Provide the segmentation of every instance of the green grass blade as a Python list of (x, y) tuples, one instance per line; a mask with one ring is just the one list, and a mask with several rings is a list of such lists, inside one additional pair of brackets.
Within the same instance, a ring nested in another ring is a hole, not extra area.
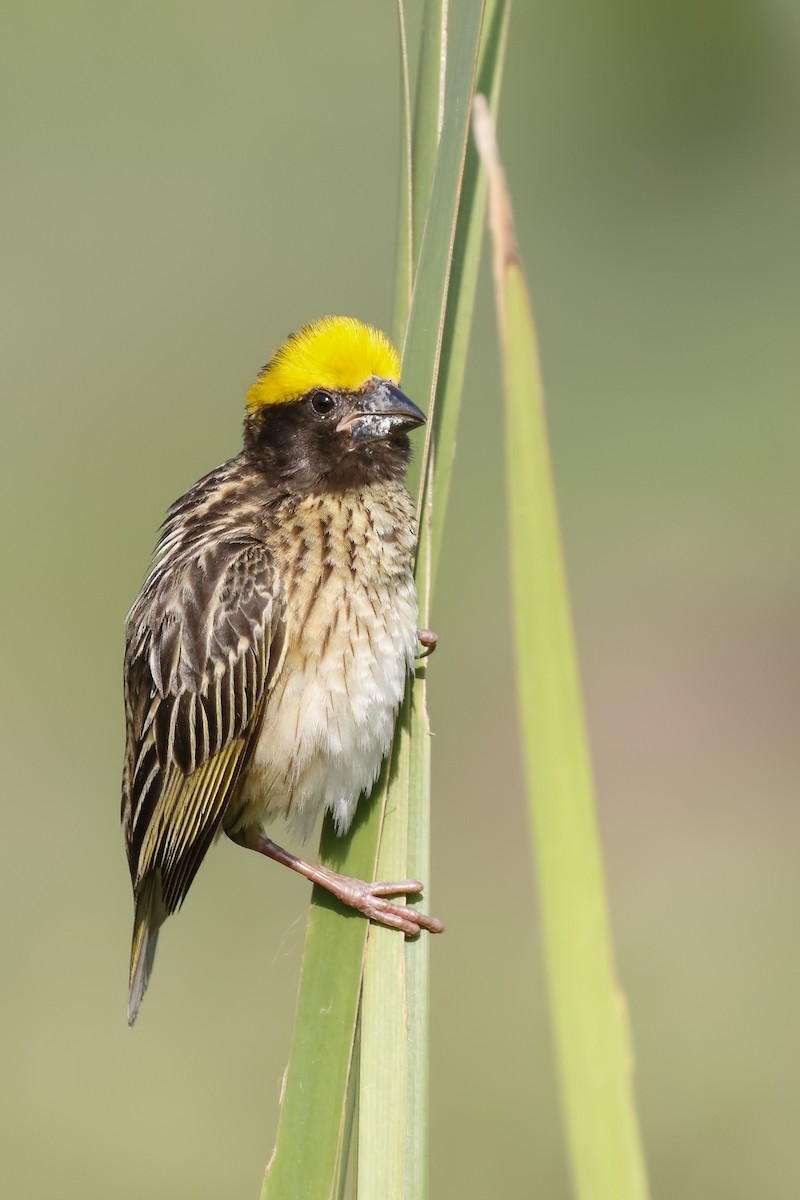
[[(429, 1063), (430, 1041), (429, 1016), (430, 940), (426, 937), (404, 946), (405, 972), (405, 1006), (407, 1025), (406, 1091), (409, 1116), (406, 1123), (405, 1158), (405, 1200), (423, 1200), (428, 1194), (429, 1154)], [(431, 741), (427, 707), (427, 670), (423, 668), (418, 671), (412, 696), (408, 740), (410, 746), (408, 785), (409, 789), (408, 850), (409, 874), (429, 882), (430, 878), (430, 827)], [(431, 887), (427, 887), (425, 904), (430, 908)]]
[[(364, 980), (361, 1041), (358, 1200), (421, 1200), (427, 1193), (428, 1135), (427, 1131), (428, 937), (406, 944), (391, 931), (374, 925), (370, 933)], [(404, 350), (403, 387), (418, 401), (428, 399), (429, 425), (434, 411), (454, 240), (482, 15), (482, 0), (463, 4), (446, 33), (448, 54), (443, 119)], [(397, 734), (398, 771), (390, 786), (377, 870), (381, 877), (415, 875), (427, 882), (429, 870), (429, 813), (430, 791), (429, 735), (425, 705), (425, 668), (421, 666), (400, 717)], [(426, 566), (429, 537), (428, 505), (420, 514), (421, 554), (417, 570), (421, 623), (428, 619), (429, 577)]]
[(510, 204), (486, 104), (476, 97), (476, 133), (489, 174), (491, 224), (495, 255), (495, 278), (506, 397), (507, 486), (513, 605), (517, 650), (519, 698), (547, 972), (562, 1099), (575, 1191), (580, 1200), (644, 1200), (647, 1184), (632, 1084), (632, 1054), (623, 998), (617, 984), (579, 676), (562, 553), (535, 332), (528, 291), (514, 241)]
[[(477, 45), (483, 9), (482, 0), (465, 0), (459, 9), (459, 20), (451, 22), (448, 35), (449, 60), (445, 93), (445, 119), (436, 164), (429, 207), (424, 227), (410, 315), (403, 351), (403, 386), (407, 393), (424, 402), (429, 399), (426, 447), (418, 463), (427, 462), (430, 434), (435, 422), (437, 386), (457, 210), (463, 176), (466, 138), (473, 87)], [(414, 463), (409, 478), (409, 487), (419, 486), (421, 471)]]
[(413, 121), (412, 156), (412, 258), (414, 276), (418, 267), (423, 232), (428, 213), (441, 133), (444, 121), (448, 29), (446, 4), (441, 0), (426, 0), (424, 7), (419, 68)]
[[(360, 1051), (357, 1198), (363, 1200), (404, 1196), (406, 1163), (406, 1128), (409, 1118), (407, 1084), (408, 1033), (405, 1006), (405, 961), (404, 938), (395, 931), (374, 925), (370, 930), (363, 982)], [(377, 868), (377, 878), (406, 878), (408, 807), (396, 800), (408, 787), (410, 741), (408, 736), (395, 736), (395, 757), (397, 768), (387, 802)], [(402, 715), (408, 712), (405, 702)]]
[[(478, 175), (474, 148), (467, 146), (442, 335), (439, 371), (424, 480), (420, 501), (420, 537), (417, 566), (421, 626), (428, 626), (437, 558), (436, 539), (440, 541), (455, 451), (455, 441), (477, 276), (486, 195), (474, 186)], [(406, 947), (406, 1009), (408, 1016), (408, 1102), (415, 1119), (407, 1124), (406, 1198), (416, 1200), (427, 1195), (428, 1161), (427, 1123), (429, 1076), (429, 948), (428, 939)], [(426, 881), (430, 880), (430, 826), (431, 734), (427, 709), (427, 670), (418, 670), (412, 695), (409, 734), (412, 748), (409, 765), (408, 873)], [(484, 12), (476, 75), (498, 100), (505, 38), (496, 36), (498, 28), (505, 28), (509, 6), (506, 0), (489, 0)], [(432, 901), (430, 887), (425, 903)]]
[[(441, 547), (455, 453), (456, 437), (476, 290), (486, 206), (486, 176), (480, 169), (477, 151), (471, 141), (467, 147), (461, 198), (453, 252), (451, 278), (441, 355), (440, 380), (431, 447), (436, 490), (431, 516), (430, 577), (435, 581)], [(510, 12), (510, 0), (486, 0), (476, 75), (475, 90), (487, 96), (491, 112), (496, 115), (501, 87)]]
[(401, 144), (395, 279), (393, 333), (395, 342), (401, 344), (404, 339), (412, 297), (414, 271), (413, 236), (412, 115), (409, 54), (404, 0), (397, 0), (398, 16), (398, 38), (400, 57), (401, 87)]
[[(368, 925), (358, 914), (345, 914), (326, 891), (314, 887), (308, 923), (292, 1047), (284, 1083), (275, 1150), (267, 1168), (261, 1194), (262, 1200), (335, 1200), (340, 1194), (346, 1172), (350, 1115), (348, 1095), (352, 1073), (362, 969)], [(360, 805), (347, 845), (347, 870), (364, 878), (374, 878), (377, 845), (383, 813), (382, 805)], [(324, 831), (320, 847), (320, 858), (335, 866), (343, 860), (342, 842), (329, 825)]]

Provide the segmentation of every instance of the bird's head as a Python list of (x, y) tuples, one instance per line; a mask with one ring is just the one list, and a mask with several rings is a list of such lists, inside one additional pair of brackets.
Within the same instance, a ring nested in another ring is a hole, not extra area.
[(292, 334), (270, 359), (248, 393), (245, 426), (245, 447), (258, 454), (275, 482), (284, 477), (296, 487), (345, 487), (382, 478), (402, 478), (409, 455), (407, 432), (425, 422), (425, 415), (399, 390), (400, 359), (387, 335), (350, 317), (325, 317)]

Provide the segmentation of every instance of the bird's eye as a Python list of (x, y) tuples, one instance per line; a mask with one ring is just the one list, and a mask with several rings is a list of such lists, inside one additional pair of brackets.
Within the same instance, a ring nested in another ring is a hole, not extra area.
[(321, 415), (325, 415), (331, 412), (335, 404), (334, 398), (328, 393), (324, 391), (317, 391), (311, 394), (310, 401), (312, 407), (317, 414)]

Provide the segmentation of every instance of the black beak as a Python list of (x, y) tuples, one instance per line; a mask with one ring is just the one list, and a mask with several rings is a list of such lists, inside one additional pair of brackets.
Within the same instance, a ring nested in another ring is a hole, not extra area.
[(337, 432), (349, 434), (353, 443), (361, 443), (373, 440), (391, 438), (415, 428), (426, 422), (425, 414), (397, 387), (388, 381), (376, 379), (374, 386), (358, 397), (352, 410), (340, 419), (336, 427)]

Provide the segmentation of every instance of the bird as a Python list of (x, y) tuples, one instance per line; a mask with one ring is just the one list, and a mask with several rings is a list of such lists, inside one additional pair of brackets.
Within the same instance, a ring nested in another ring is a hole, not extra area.
[(181, 905), (210, 846), (221, 835), (290, 867), (368, 917), (410, 935), (442, 932), (443, 922), (395, 899), (423, 891), (419, 880), (366, 883), (297, 857), (267, 837), (265, 822), (279, 815), (306, 837), (322, 809), (331, 814), (339, 835), (349, 830), (360, 797), (371, 790), (390, 747), (396, 716), (416, 657), (433, 649), (437, 635), (417, 628), (418, 608), (413, 572), (417, 517), (404, 481), (410, 453), (408, 433), (426, 423), (425, 415), (400, 389), (400, 356), (385, 333), (352, 317), (325, 316), (299, 329), (274, 352), (247, 393), (241, 452), (200, 479), (168, 509), (147, 577), (127, 617), (124, 661), (125, 745), (121, 816), (135, 908), (130, 964), (128, 1022), (133, 1025), (150, 978), (160, 927)]

